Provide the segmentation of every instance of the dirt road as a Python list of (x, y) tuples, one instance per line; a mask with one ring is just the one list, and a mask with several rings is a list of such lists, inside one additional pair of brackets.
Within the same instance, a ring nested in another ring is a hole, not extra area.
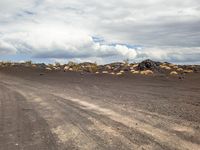
[(200, 87), (199, 76), (189, 77), (183, 81), (178, 79), (170, 79), (163, 77), (156, 78), (154, 77), (113, 77), (105, 75), (81, 75), (74, 73), (47, 73), (41, 76), (38, 72), (29, 73), (25, 71), (22, 73), (4, 72), (0, 72), (0, 150), (62, 150), (81, 149), (85, 150), (104, 149), (114, 150), (118, 149), (159, 150), (165, 149), (175, 150), (200, 150)]

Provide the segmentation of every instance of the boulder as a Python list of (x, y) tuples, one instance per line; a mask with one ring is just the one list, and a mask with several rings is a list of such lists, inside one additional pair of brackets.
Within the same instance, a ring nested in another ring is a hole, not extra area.
[(134, 71), (131, 73), (135, 74), (139, 74), (141, 72), (139, 71)]
[(68, 71), (69, 70), (69, 66), (65, 66), (64, 68), (64, 72)]
[(139, 62), (137, 69), (142, 71), (145, 70), (159, 70), (159, 66), (161, 63), (153, 61), (149, 59), (148, 59), (144, 61), (143, 60), (140, 64)]

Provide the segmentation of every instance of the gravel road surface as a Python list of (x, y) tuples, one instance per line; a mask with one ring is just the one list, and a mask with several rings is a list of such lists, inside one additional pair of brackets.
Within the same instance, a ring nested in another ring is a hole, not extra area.
[(0, 71), (0, 150), (74, 150), (93, 150), (97, 149), (104, 150), (129, 150), (127, 149), (137, 150), (200, 150), (200, 74), (189, 75), (181, 80), (175, 77), (164, 77), (166, 76), (152, 77), (130, 76), (117, 77), (110, 75), (97, 75), (73, 73), (55, 72), (49, 73), (36, 70), (6, 70)]

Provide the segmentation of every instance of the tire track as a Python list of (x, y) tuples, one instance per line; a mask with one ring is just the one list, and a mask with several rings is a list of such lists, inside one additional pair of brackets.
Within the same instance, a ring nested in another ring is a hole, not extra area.
[[(53, 91), (49, 86), (43, 86), (47, 89), (42, 89), (42, 85), (37, 84), (40, 88), (40, 90), (31, 82), (21, 85), (16, 82), (18, 84), (12, 84), (11, 82), (6, 84), (8, 87), (21, 93), (35, 108), (51, 127), (51, 131), (57, 136), (59, 141), (64, 144), (63, 148), (80, 149), (169, 149), (192, 150), (197, 150), (200, 146), (198, 142), (193, 142), (188, 140), (189, 136), (188, 133), (197, 138), (200, 136), (199, 131), (191, 127), (177, 124), (166, 116), (161, 116), (155, 113), (142, 112), (136, 109), (129, 113), (139, 112), (137, 117), (130, 115), (124, 115), (123, 113), (116, 111), (115, 104), (112, 106), (104, 105), (97, 105), (98, 102), (91, 103), (87, 101), (84, 96), (82, 99), (75, 98), (69, 94)], [(155, 117), (145, 121), (146, 116), (145, 115), (153, 116)], [(127, 131), (134, 135), (126, 135)], [(178, 133), (186, 133), (184, 137)], [(146, 141), (142, 142), (142, 136)], [(139, 138), (134, 140), (134, 136)], [(122, 147), (117, 144), (121, 143)]]
[(1, 104), (0, 125), (1, 123), (0, 132), (0, 149), (5, 150), (21, 150), (26, 149), (33, 150), (37, 149), (50, 150), (55, 150), (57, 149), (57, 145), (52, 135), (48, 130), (48, 126), (44, 120), (35, 112), (27, 102), (25, 98), (20, 94), (4, 86), (0, 83), (0, 98)]

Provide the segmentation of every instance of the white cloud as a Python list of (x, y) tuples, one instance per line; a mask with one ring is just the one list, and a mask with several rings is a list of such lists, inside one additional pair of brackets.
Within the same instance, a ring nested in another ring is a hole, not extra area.
[[(8, 53), (29, 54), (34, 57), (57, 58), (70, 58), (80, 60), (89, 60), (97, 59), (103, 61), (122, 59), (128, 58), (138, 60), (144, 58), (150, 58), (158, 60), (181, 61), (193, 61), (199, 59), (200, 35), (200, 4), (199, 0), (146, 0), (140, 1), (122, 0), (72, 0), (74, 1), (59, 0), (59, 2), (55, 0), (0, 0), (0, 53), (4, 54)], [(132, 45), (141, 45), (143, 48), (139, 50), (129, 47), (130, 43)], [(95, 42), (93, 39), (94, 36), (102, 37), (105, 41)], [(122, 43), (120, 44), (112, 44), (114, 43)]]
[(156, 47), (152, 48), (146, 48), (140, 51), (138, 51), (138, 54), (136, 59), (140, 60), (138, 61), (145, 59), (150, 59), (148, 58), (155, 60), (161, 61), (178, 62), (182, 63), (187, 62), (193, 62), (191, 63), (199, 62), (200, 54), (200, 47), (192, 47), (188, 48), (178, 47)]
[[(14, 48), (19, 50), (15, 52), (22, 53), (29, 53), (35, 57), (48, 58), (71, 58), (94, 57), (106, 57), (120, 55), (118, 56), (126, 57), (134, 59), (136, 56), (135, 50), (123, 45), (110, 45), (94, 42), (92, 37), (90, 34), (83, 30), (69, 26), (58, 24), (49, 25), (45, 24), (38, 24), (33, 26), (31, 25), (24, 28), (20, 30), (18, 25), (16, 29), (20, 31), (15, 31), (4, 34), (1, 38), (10, 50)], [(3, 49), (4, 47), (0, 48)]]
[(12, 46), (12, 45), (0, 40), (0, 55), (7, 54), (15, 54), (17, 50), (16, 49), (16, 48)]

